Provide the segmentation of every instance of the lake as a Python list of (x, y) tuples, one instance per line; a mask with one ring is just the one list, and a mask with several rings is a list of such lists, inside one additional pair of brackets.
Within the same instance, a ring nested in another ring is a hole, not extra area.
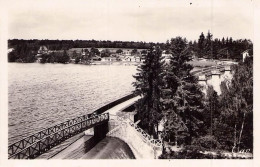
[(69, 119), (89, 113), (108, 103), (118, 99), (130, 93), (134, 90), (132, 83), (135, 79), (131, 76), (136, 73), (137, 66), (109, 65), (95, 65), (91, 66), (72, 64), (42, 64), (34, 63), (30, 64), (16, 63), (9, 63), (8, 66), (8, 122), (9, 144), (10, 144), (38, 131)]

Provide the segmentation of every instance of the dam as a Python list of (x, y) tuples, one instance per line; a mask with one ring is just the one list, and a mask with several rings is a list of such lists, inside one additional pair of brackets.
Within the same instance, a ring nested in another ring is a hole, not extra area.
[(162, 148), (162, 140), (154, 139), (145, 132), (135, 123), (134, 116), (135, 112), (124, 112), (123, 110), (134, 104), (140, 97), (135, 97), (131, 94), (104, 106), (94, 112), (94, 114), (76, 118), (43, 130), (33, 135), (19, 141), (9, 146), (8, 151), (9, 155), (9, 159), (35, 159), (33, 158), (42, 159), (77, 159), (81, 158), (85, 159), (98, 158), (109, 158), (113, 159), (118, 158), (125, 158), (129, 159), (133, 158), (144, 159), (151, 159), (156, 158), (161, 154)]

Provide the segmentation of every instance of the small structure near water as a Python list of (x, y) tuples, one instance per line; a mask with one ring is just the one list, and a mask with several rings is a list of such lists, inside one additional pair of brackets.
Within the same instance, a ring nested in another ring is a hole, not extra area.
[(242, 51), (243, 61), (244, 63), (245, 58), (248, 57), (249, 57), (249, 51), (247, 50), (246, 49), (243, 53)]

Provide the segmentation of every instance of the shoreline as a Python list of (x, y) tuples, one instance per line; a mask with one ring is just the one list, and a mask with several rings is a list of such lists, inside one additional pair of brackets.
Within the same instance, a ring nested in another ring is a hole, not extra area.
[(132, 66), (137, 66), (143, 62), (136, 62), (120, 61), (113, 61), (115, 62), (111, 61), (112, 62), (106, 61), (95, 61), (88, 64), (80, 63), (55, 63), (57, 62), (53, 63), (45, 63), (33, 62), (29, 63), (25, 62), (7, 62), (9, 65), (9, 63), (16, 64), (14, 63), (19, 64), (44, 64), (42, 65), (47, 64), (61, 64), (65, 65), (69, 64), (82, 65), (92, 66), (93, 65), (117, 65)]

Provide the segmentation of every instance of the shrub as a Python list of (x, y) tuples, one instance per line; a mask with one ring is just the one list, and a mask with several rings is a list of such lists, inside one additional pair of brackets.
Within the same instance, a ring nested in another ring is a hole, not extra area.
[(216, 149), (220, 147), (220, 144), (219, 143), (214, 136), (208, 135), (205, 136), (197, 138), (192, 141), (192, 145), (194, 145), (207, 149)]

